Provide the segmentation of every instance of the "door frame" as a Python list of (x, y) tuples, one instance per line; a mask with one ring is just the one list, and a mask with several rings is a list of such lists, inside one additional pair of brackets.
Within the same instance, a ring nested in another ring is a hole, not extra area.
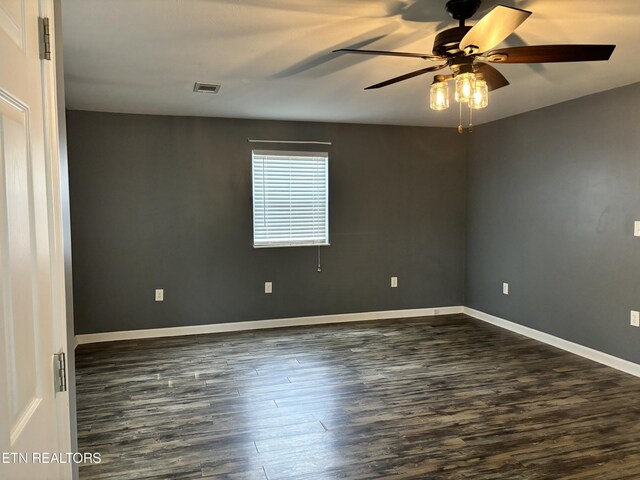
[[(58, 394), (56, 403), (59, 432), (59, 444), (63, 452), (78, 452), (76, 413), (75, 384), (75, 338), (74, 333), (72, 279), (68, 163), (67, 156), (62, 35), (62, 0), (40, 0), (40, 17), (49, 17), (51, 60), (41, 60), (45, 151), (48, 179), (47, 202), (48, 206), (53, 312), (55, 343), (60, 346), (67, 356), (67, 391)], [(79, 479), (79, 474), (77, 464), (60, 464), (60, 478)]]

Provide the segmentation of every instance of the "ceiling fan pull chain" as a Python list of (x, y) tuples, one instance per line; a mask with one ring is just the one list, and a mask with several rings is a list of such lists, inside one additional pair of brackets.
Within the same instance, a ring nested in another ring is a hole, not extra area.
[(469, 123), (468, 130), (470, 133), (473, 132), (474, 128), (472, 115), (473, 109), (471, 106), (470, 102), (469, 104)]
[(461, 134), (463, 133), (462, 118), (462, 104), (463, 103), (459, 102), (459, 118), (458, 133)]

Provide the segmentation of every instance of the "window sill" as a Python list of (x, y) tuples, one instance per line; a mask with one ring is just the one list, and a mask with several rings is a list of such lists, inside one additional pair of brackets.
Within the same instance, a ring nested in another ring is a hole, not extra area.
[(274, 244), (262, 245), (253, 245), (253, 249), (275, 248), (292, 247), (323, 247), (330, 246), (330, 243), (306, 243), (294, 244), (288, 243), (278, 244)]

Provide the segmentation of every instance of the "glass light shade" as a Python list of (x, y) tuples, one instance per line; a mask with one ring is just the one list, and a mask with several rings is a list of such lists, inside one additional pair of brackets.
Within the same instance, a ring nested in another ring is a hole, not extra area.
[(474, 73), (462, 73), (455, 76), (456, 85), (456, 93), (455, 98), (457, 102), (462, 103), (468, 103), (473, 94), (475, 90), (476, 77)]
[(444, 110), (449, 108), (449, 88), (447, 82), (436, 82), (431, 85), (430, 96), (430, 108), (434, 110)]
[(473, 95), (469, 98), (469, 104), (470, 108), (476, 109), (480, 109), (484, 108), (488, 106), (488, 87), (486, 82), (482, 79), (477, 78), (475, 83), (475, 87)]

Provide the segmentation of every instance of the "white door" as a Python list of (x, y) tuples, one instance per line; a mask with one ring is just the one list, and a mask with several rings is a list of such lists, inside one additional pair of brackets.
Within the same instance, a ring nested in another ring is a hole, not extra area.
[(65, 321), (61, 316), (64, 311), (64, 299), (59, 297), (65, 288), (58, 283), (61, 264), (59, 240), (57, 236), (59, 215), (57, 210), (58, 176), (50, 150), (51, 118), (45, 114), (50, 108), (50, 98), (43, 93), (52, 67), (40, 58), (39, 14), (41, 8), (51, 9), (50, 0), (25, 0), (0, 0), (0, 454), (0, 479), (54, 479), (71, 478), (70, 464), (51, 462), (51, 458), (41, 454), (67, 453), (69, 447), (68, 398), (65, 393), (55, 393), (56, 373), (54, 367), (54, 354), (66, 348)]

